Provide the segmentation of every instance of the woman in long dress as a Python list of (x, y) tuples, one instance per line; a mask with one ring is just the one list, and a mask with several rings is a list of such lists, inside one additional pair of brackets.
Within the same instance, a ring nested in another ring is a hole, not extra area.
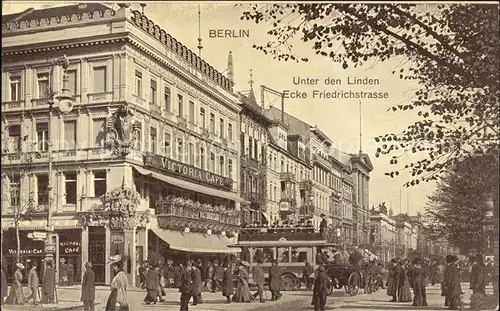
[(412, 279), (411, 277), (412, 282), (413, 294), (414, 292), (413, 306), (427, 306), (426, 293), (426, 271), (427, 269), (421, 266), (421, 260), (417, 257), (414, 262), (414, 266), (411, 271)]
[(110, 263), (115, 274), (115, 275), (110, 285), (111, 291), (107, 301), (105, 311), (129, 311), (128, 297), (127, 295), (128, 279), (126, 274), (123, 270), (123, 266), (124, 262), (120, 255), (110, 257)]
[(249, 266), (248, 262), (244, 261), (240, 264), (238, 272), (238, 282), (237, 286), (236, 291), (232, 299), (235, 302), (250, 302), (254, 300), (254, 299), (249, 289), (248, 281), (249, 277), (249, 274), (247, 269)]
[(16, 263), (17, 269), (14, 274), (14, 278), (9, 295), (6, 299), (5, 304), (11, 304), (22, 305), (26, 303), (26, 299), (24, 295), (21, 282), (23, 278), (22, 272), (20, 272), (24, 269), (24, 265), (20, 263)]
[(408, 268), (405, 264), (404, 262), (401, 262), (399, 266), (398, 273), (398, 302), (411, 302), (412, 300), (410, 288), (410, 286), (408, 274)]

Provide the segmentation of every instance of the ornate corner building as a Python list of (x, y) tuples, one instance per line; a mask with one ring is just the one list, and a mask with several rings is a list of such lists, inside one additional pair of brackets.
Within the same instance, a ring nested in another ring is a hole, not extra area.
[[(233, 82), (144, 15), (123, 4), (115, 10), (101, 4), (88, 3), (40, 10), (31, 10), (2, 17), (2, 128), (6, 148), (2, 154), (2, 182), (9, 190), (2, 189), (2, 252), (9, 266), (13, 266), (17, 252), (15, 226), (20, 230), (21, 260), (31, 259), (39, 262), (43, 255), (43, 242), (29, 239), (30, 232), (46, 230), (49, 179), (53, 187), (51, 205), (53, 232), (56, 239), (56, 264), (62, 258), (73, 263), (76, 280), (80, 277), (82, 264), (90, 260), (95, 267), (97, 283), (110, 283), (111, 271), (105, 263), (109, 256), (118, 253), (128, 256), (127, 274), (134, 284), (137, 263), (148, 258), (152, 251), (171, 259), (186, 260), (192, 253), (217, 254), (232, 252), (227, 246), (239, 227), (240, 209), (239, 168), (240, 99), (233, 91)], [(55, 102), (55, 113), (49, 113), (50, 87), (57, 93), (61, 93), (63, 70), (59, 64), (52, 68), (49, 60), (66, 55), (69, 65), (65, 72), (69, 78), (69, 90), (75, 101), (71, 112), (63, 114)], [(16, 220), (16, 212), (26, 207), (30, 218)], [(49, 155), (53, 165), (52, 176), (48, 176)], [(49, 143), (53, 148), (52, 156), (48, 154)]]

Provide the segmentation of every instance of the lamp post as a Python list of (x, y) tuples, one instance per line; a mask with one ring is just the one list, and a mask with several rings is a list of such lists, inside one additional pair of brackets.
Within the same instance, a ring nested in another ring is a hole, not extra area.
[[(70, 94), (68, 87), (69, 78), (66, 71), (69, 66), (69, 61), (65, 54), (51, 63), (51, 67), (49, 81), (50, 82), (49, 89), (49, 93), (50, 97), (49, 102), (49, 112), (47, 140), (48, 142), (48, 185), (47, 189), (48, 195), (47, 218), (47, 227), (46, 229), (47, 233), (45, 245), (45, 260), (54, 262), (55, 246), (53, 242), (52, 231), (53, 233), (52, 214), (52, 196), (53, 192), (52, 177), (52, 167), (53, 163), (52, 154), (52, 147), (53, 147), (51, 134), (52, 116), (55, 102), (58, 102), (58, 107), (61, 112), (66, 113), (71, 111), (74, 103), (74, 98)], [(61, 94), (57, 95), (57, 93), (54, 89), (53, 80), (54, 82), (54, 69), (56, 66), (60, 66), (64, 69), (63, 78), (63, 85)]]

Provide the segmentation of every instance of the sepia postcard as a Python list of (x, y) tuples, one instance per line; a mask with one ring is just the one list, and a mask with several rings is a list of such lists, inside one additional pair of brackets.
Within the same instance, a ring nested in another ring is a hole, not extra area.
[(174, 1), (110, 2), (20, 1), (2, 1), (1, 176), (1, 301), (3, 310), (82, 310), (86, 311), (187, 310), (209, 311), (396, 310), (498, 310), (500, 30), (498, 2), (480, 1), (405, 1)]

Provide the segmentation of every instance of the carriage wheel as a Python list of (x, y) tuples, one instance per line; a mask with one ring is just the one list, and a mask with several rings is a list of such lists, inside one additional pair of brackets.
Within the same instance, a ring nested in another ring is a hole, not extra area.
[(292, 290), (296, 287), (297, 279), (295, 276), (288, 274), (286, 274), (281, 276), (281, 281), (282, 287), (284, 291), (288, 291)]
[(348, 282), (346, 289), (347, 293), (351, 296), (355, 296), (358, 292), (359, 288), (359, 283), (358, 278), (356, 274), (356, 272), (352, 272), (349, 277)]

